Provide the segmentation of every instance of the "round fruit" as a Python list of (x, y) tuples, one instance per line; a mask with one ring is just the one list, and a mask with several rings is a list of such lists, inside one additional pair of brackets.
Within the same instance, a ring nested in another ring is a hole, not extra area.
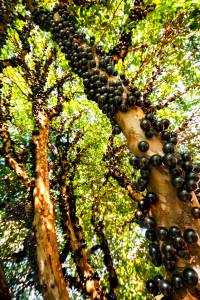
[(183, 187), (184, 182), (184, 178), (180, 176), (177, 177), (176, 177), (172, 180), (172, 184), (177, 188), (179, 188)]
[(140, 163), (139, 157), (138, 159), (136, 156), (132, 155), (129, 160), (130, 164), (136, 169), (139, 169)]
[(163, 260), (163, 263), (165, 267), (166, 271), (171, 272), (173, 272), (175, 270), (176, 266), (176, 262), (177, 261), (173, 260), (169, 259), (171, 260)]
[(135, 219), (138, 221), (143, 221), (145, 216), (144, 212), (140, 210), (136, 210), (135, 213)]
[(195, 180), (194, 179), (190, 179), (186, 181), (186, 185), (185, 186), (187, 191), (191, 192), (192, 191), (196, 190), (197, 189), (197, 185)]
[(200, 218), (200, 207), (193, 207), (191, 210), (191, 211), (193, 218), (198, 219)]
[(192, 157), (190, 153), (188, 152), (185, 152), (181, 153), (181, 154), (183, 161), (188, 161), (192, 159)]
[(146, 283), (146, 288), (148, 292), (155, 295), (156, 293), (157, 295), (158, 289), (158, 288), (154, 280), (150, 279), (152, 280), (148, 280)]
[(141, 177), (145, 179), (148, 178), (149, 178), (150, 174), (150, 170), (148, 169), (144, 170), (146, 169), (141, 169), (140, 173)]
[(149, 254), (151, 257), (154, 256), (159, 256), (160, 254), (160, 248), (158, 244), (153, 242), (149, 244)]
[(152, 138), (154, 135), (154, 131), (151, 127), (149, 130), (145, 131), (145, 134), (146, 138)]
[(176, 236), (180, 236), (181, 234), (181, 233), (180, 229), (176, 226), (172, 226), (169, 228), (169, 232), (170, 236), (175, 237)]
[(166, 240), (168, 236), (168, 232), (167, 228), (163, 227), (158, 227), (157, 230), (157, 236), (159, 240), (164, 241)]
[(165, 145), (164, 143), (163, 149), (164, 153), (174, 153), (175, 152), (175, 148), (174, 144), (170, 143), (166, 143)]
[(155, 230), (151, 229), (148, 229), (145, 234), (145, 236), (148, 240), (152, 241), (156, 241), (157, 239), (156, 233)]
[(156, 194), (152, 192), (147, 192), (144, 198), (145, 198), (146, 201), (151, 204), (155, 204), (158, 200), (158, 198)]
[(150, 163), (154, 166), (160, 166), (162, 163), (162, 157), (160, 155), (154, 154), (156, 155), (151, 156), (150, 161)]
[(143, 130), (147, 130), (150, 129), (151, 125), (151, 122), (150, 121), (146, 119), (142, 119), (141, 123), (140, 124), (140, 125)]
[(174, 168), (170, 169), (170, 173), (174, 176), (177, 176), (182, 175), (183, 171), (181, 167), (177, 166)]
[(173, 245), (175, 249), (184, 249), (186, 245), (184, 240), (181, 236), (177, 236), (173, 238)]
[(165, 257), (169, 259), (172, 258), (176, 257), (176, 250), (173, 246), (173, 245), (167, 242), (164, 242), (162, 245), (161, 249), (163, 254), (165, 255)]
[(171, 122), (167, 119), (163, 119), (162, 121), (164, 129), (167, 129), (169, 127), (170, 123)]
[(143, 156), (141, 158), (140, 156), (140, 161), (139, 165), (140, 163), (140, 168), (143, 169), (148, 169), (149, 167), (149, 159), (144, 156)]
[(178, 192), (178, 195), (179, 199), (185, 202), (187, 202), (191, 201), (192, 197), (192, 196), (189, 192), (185, 190), (182, 190)]
[(198, 235), (197, 234), (192, 228), (189, 228), (185, 230), (183, 235), (186, 242), (191, 243), (196, 243), (198, 239)]
[(140, 141), (138, 144), (138, 148), (141, 152), (145, 152), (148, 151), (149, 147), (149, 146), (148, 142), (144, 141)]
[(188, 287), (196, 286), (198, 283), (198, 275), (196, 271), (194, 269), (190, 268), (187, 268), (183, 270), (183, 278), (184, 284)]
[(161, 293), (165, 296), (170, 296), (172, 292), (172, 288), (170, 283), (169, 282), (165, 280), (161, 280), (159, 284), (159, 289)]
[(181, 274), (173, 274), (171, 282), (172, 286), (176, 289), (182, 288), (184, 285), (183, 278)]
[(151, 229), (155, 228), (157, 224), (156, 225), (156, 221), (153, 217), (147, 216), (144, 218), (143, 224), (144, 222), (144, 227), (148, 228), (146, 229)]
[(141, 210), (145, 210), (149, 209), (150, 205), (147, 201), (143, 200), (140, 200), (138, 203), (138, 208)]

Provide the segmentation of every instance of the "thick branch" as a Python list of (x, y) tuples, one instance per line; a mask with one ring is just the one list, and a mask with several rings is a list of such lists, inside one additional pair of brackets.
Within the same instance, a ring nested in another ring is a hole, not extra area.
[(8, 284), (6, 279), (2, 265), (0, 263), (0, 298), (4, 300), (11, 300), (11, 296), (9, 292)]

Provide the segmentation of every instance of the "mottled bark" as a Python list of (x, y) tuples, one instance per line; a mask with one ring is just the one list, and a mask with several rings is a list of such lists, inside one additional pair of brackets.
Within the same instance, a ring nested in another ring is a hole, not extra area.
[(11, 296), (9, 292), (8, 284), (6, 279), (2, 265), (0, 263), (0, 299), (5, 300), (11, 300)]
[(38, 115), (38, 121), (40, 125), (39, 134), (32, 137), (36, 148), (36, 175), (34, 193), (34, 207), (35, 209), (34, 222), (36, 233), (37, 257), (39, 281), (44, 299), (49, 300), (68, 300), (69, 298), (66, 288), (62, 272), (59, 258), (55, 227), (55, 222), (53, 210), (53, 205), (50, 198), (49, 187), (48, 169), (47, 152), (47, 148), (49, 129), (49, 122), (47, 118), (44, 114), (40, 113)]
[[(192, 202), (187, 203), (180, 200), (177, 196), (177, 191), (171, 183), (169, 172), (164, 166), (154, 168), (153, 166), (149, 183), (149, 190), (154, 192), (158, 195), (159, 199), (158, 203), (156, 205), (152, 205), (151, 213), (156, 219), (158, 226), (162, 226), (169, 227), (174, 225), (179, 226), (183, 232), (186, 228), (191, 228), (195, 229), (200, 237), (200, 221), (192, 218), (191, 213), (191, 206), (199, 205), (194, 193), (193, 196)], [(135, 155), (140, 156), (142, 155), (137, 146), (138, 142), (142, 140), (147, 140), (140, 126), (140, 120), (145, 117), (142, 109), (137, 107), (126, 113), (118, 112), (116, 118), (127, 140), (130, 149)], [(192, 266), (197, 272), (200, 278), (200, 240), (199, 238), (197, 244), (189, 246), (189, 248), (191, 255), (190, 260), (178, 259), (178, 265), (181, 269), (185, 266)], [(145, 154), (145, 156), (149, 157), (155, 154), (163, 155), (161, 138), (158, 136), (151, 138), (148, 142), (150, 146), (149, 150)], [(199, 281), (199, 285), (194, 289), (189, 292), (181, 292), (174, 297), (174, 299), (181, 300), (200, 299), (200, 280)]]

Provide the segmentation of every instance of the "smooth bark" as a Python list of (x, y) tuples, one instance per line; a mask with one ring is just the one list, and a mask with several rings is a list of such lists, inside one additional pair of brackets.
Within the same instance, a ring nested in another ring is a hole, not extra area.
[(10, 295), (7, 281), (5, 275), (2, 265), (0, 263), (0, 299), (7, 300), (11, 300), (11, 295)]

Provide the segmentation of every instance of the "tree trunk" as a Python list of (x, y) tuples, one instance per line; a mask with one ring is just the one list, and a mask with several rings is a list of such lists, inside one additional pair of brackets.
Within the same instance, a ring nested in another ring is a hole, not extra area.
[(34, 192), (34, 209), (35, 207), (34, 223), (36, 231), (37, 258), (39, 281), (44, 299), (49, 300), (68, 300), (69, 298), (63, 276), (60, 263), (55, 228), (55, 222), (53, 210), (53, 205), (50, 199), (48, 171), (47, 150), (49, 127), (49, 121), (42, 113), (39, 117), (39, 121), (40, 127), (38, 135), (32, 136), (36, 147), (36, 176)]
[(5, 300), (11, 300), (11, 296), (10, 295), (8, 286), (6, 278), (4, 272), (2, 265), (0, 263), (0, 299)]
[[(160, 167), (153, 167), (151, 173), (148, 189), (158, 195), (159, 200), (157, 204), (151, 206), (151, 213), (155, 218), (159, 227), (160, 226), (169, 227), (175, 225), (179, 227), (183, 231), (187, 228), (193, 228), (197, 232), (199, 237), (200, 237), (200, 221), (192, 218), (191, 211), (192, 206), (199, 205), (194, 193), (192, 202), (187, 203), (180, 200), (177, 196), (177, 191), (171, 183), (169, 172), (164, 166)], [(143, 154), (137, 148), (138, 141), (147, 140), (142, 129), (141, 130), (140, 123), (141, 119), (145, 116), (141, 108), (137, 107), (126, 113), (118, 112), (116, 116), (117, 121), (121, 128), (127, 140), (130, 149), (135, 155), (140, 156)], [(192, 267), (196, 270), (200, 279), (200, 240), (199, 238), (197, 244), (192, 244), (189, 248), (191, 254), (190, 261), (179, 259), (178, 265), (181, 269), (185, 266)], [(156, 136), (148, 141), (150, 147), (145, 156), (149, 158), (154, 154), (164, 155), (161, 140), (159, 136)], [(173, 298), (179, 300), (200, 299), (200, 280), (197, 287), (189, 292), (180, 292)]]

